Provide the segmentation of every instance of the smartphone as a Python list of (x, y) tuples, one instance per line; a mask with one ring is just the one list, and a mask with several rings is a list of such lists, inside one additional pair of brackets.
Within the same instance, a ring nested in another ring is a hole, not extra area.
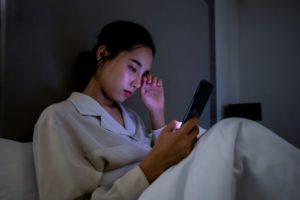
[(201, 80), (199, 83), (197, 88), (194, 94), (190, 104), (188, 108), (182, 121), (182, 123), (184, 123), (191, 118), (197, 117), (196, 118), (200, 119), (201, 115), (208, 100), (213, 90), (214, 86), (209, 82), (205, 80)]

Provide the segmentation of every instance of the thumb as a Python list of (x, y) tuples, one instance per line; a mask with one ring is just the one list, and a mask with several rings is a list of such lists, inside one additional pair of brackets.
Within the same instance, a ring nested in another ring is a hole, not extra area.
[(172, 120), (172, 121), (168, 123), (164, 129), (168, 131), (172, 132), (176, 129), (180, 128), (181, 124), (182, 123), (175, 120)]

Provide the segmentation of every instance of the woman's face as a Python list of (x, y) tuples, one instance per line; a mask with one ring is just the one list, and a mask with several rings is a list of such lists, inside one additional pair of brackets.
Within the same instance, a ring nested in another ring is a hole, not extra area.
[(118, 56), (111, 60), (106, 61), (102, 67), (101, 71), (99, 75), (98, 81), (100, 81), (100, 85), (102, 90), (105, 94), (107, 98), (113, 101), (119, 102), (123, 102), (132, 95), (133, 95), (135, 91), (141, 87), (142, 81), (143, 76), (149, 73), (152, 64), (153, 58), (151, 49), (147, 47), (138, 47), (129, 51), (125, 51), (121, 52)]

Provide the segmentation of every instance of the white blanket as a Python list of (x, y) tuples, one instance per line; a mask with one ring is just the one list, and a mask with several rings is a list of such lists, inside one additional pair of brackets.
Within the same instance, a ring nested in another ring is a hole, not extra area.
[(295, 200), (300, 200), (300, 150), (285, 141), (268, 129), (257, 123), (249, 120), (234, 118), (221, 121), (208, 130), (198, 141), (191, 155), (177, 165), (169, 169), (164, 173), (151, 185), (147, 189), (138, 199), (142, 200), (158, 199), (163, 200), (229, 200), (235, 199), (250, 200), (282, 199)]

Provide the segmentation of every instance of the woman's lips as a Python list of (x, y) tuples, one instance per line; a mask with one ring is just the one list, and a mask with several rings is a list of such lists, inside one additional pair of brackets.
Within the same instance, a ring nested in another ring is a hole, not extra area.
[(128, 97), (132, 96), (133, 92), (126, 90), (124, 90), (124, 93), (126, 97)]

